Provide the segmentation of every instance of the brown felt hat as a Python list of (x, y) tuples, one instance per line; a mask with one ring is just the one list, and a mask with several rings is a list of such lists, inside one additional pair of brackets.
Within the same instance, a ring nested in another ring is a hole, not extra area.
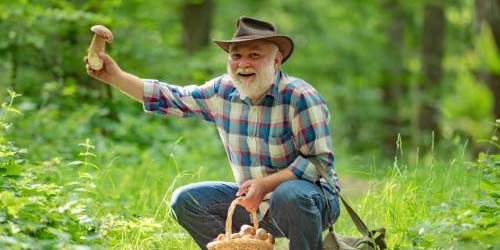
[(240, 17), (237, 22), (236, 30), (231, 40), (214, 40), (214, 42), (227, 52), (229, 52), (229, 48), (232, 43), (244, 42), (256, 40), (263, 40), (271, 42), (277, 45), (283, 56), (282, 64), (289, 58), (293, 51), (294, 44), (291, 38), (287, 36), (283, 35), (278, 35), (276, 32), (275, 26), (271, 23), (250, 17)]

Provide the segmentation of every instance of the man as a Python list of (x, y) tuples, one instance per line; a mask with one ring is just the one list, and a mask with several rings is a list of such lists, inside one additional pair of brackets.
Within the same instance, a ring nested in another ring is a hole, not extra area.
[[(330, 205), (330, 213), (335, 221), (339, 214), (338, 198), (334, 191), (321, 180), (310, 158), (315, 158), (334, 180), (338, 191), (338, 183), (333, 166), (333, 156), (329, 125), (329, 112), (324, 101), (317, 91), (303, 80), (286, 75), (279, 67), (292, 55), (293, 43), (292, 38), (276, 34), (274, 26), (270, 23), (249, 17), (241, 17), (238, 21), (233, 40), (214, 41), (229, 54), (226, 74), (211, 80), (203, 85), (183, 87), (161, 83), (156, 80), (143, 80), (121, 70), (109, 56), (101, 54), (105, 67), (98, 71), (92, 70), (87, 63), (87, 71), (90, 76), (112, 85), (142, 103), (146, 112), (181, 117), (197, 117), (215, 124), (226, 150), (236, 183), (216, 182), (202, 182), (181, 187), (174, 192), (171, 204), (172, 210), (179, 224), (186, 229), (202, 249), (219, 234), (223, 233), (229, 205), (237, 196), (244, 196), (241, 205), (248, 211), (258, 211), (261, 219), (259, 225), (276, 237), (288, 237), (291, 250), (321, 249), (322, 232), (328, 224), (328, 207), (319, 184), (325, 188)], [(252, 224), (248, 214), (241, 206), (233, 216), (233, 231), (238, 231), (242, 224)]]

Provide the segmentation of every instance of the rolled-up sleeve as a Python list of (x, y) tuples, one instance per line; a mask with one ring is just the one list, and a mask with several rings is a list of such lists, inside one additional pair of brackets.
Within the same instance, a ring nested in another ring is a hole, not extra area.
[(218, 99), (217, 92), (219, 81), (218, 77), (200, 86), (195, 85), (185, 86), (179, 86), (165, 83), (150, 79), (144, 79), (144, 88), (143, 107), (145, 112), (161, 115), (169, 115), (186, 118), (187, 117), (197, 117), (209, 122), (213, 122), (217, 111), (217, 103)]
[(293, 113), (291, 123), (295, 146), (301, 154), (289, 165), (289, 169), (295, 174), (297, 178), (308, 180), (315, 183), (320, 177), (315, 167), (307, 158), (315, 157), (321, 164), (325, 168), (327, 173), (331, 174), (334, 166), (334, 158), (330, 133), (329, 122), (330, 115), (325, 102), (316, 91), (311, 90), (302, 92), (293, 105)]

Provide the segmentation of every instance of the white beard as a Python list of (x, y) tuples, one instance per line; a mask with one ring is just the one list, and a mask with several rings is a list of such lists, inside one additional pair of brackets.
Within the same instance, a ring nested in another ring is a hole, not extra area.
[(232, 72), (228, 64), (227, 69), (228, 73), (232, 80), (234, 85), (239, 90), (242, 100), (247, 96), (254, 100), (260, 98), (270, 87), (273, 83), (275, 75), (275, 70), (273, 64), (274, 60), (270, 60), (264, 65), (262, 65), (261, 71), (255, 71), (256, 76), (254, 82), (249, 82), (243, 79), (241, 79), (238, 73), (251, 73), (254, 71), (238, 68), (236, 72)]

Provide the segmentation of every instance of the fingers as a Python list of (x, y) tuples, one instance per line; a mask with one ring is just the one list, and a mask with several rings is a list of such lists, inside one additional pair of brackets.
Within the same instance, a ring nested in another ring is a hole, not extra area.
[(257, 210), (259, 206), (260, 203), (261, 202), (254, 199), (251, 199), (251, 197), (246, 197), (240, 201), (240, 205), (244, 207), (248, 212), (253, 212)]
[(106, 54), (102, 52), (100, 54), (99, 52), (99, 57), (102, 59), (104, 64), (106, 64), (110, 62), (111, 60), (111, 58)]
[(256, 196), (255, 198), (255, 193), (253, 189), (251, 188), (252, 184), (252, 182), (251, 181), (247, 181), (242, 184), (239, 189), (236, 195), (239, 196), (245, 195), (245, 197), (240, 201), (240, 205), (244, 207), (248, 212), (252, 212), (257, 210), (258, 206), (258, 200)]
[(97, 75), (97, 74), (96, 70), (93, 70), (89, 64), (86, 64), (86, 68), (87, 74), (95, 78)]
[(250, 182), (246, 181), (248, 182), (245, 182), (240, 186), (238, 192), (237, 190), (236, 196), (241, 196), (245, 194), (246, 192), (247, 194), (248, 189), (250, 186)]
[(88, 75), (92, 76), (93, 77), (97, 76), (96, 75), (94, 70), (87, 68), (87, 70), (86, 70)]
[(91, 77), (95, 77), (96, 73), (95, 70), (93, 70), (90, 66), (88, 62), (88, 56), (84, 56), (86, 57), (83, 57), (83, 62), (85, 63), (85, 67), (88, 75), (93, 76)]
[(247, 191), (246, 189), (241, 189), (241, 188), (237, 191), (236, 196), (240, 196), (244, 195)]

